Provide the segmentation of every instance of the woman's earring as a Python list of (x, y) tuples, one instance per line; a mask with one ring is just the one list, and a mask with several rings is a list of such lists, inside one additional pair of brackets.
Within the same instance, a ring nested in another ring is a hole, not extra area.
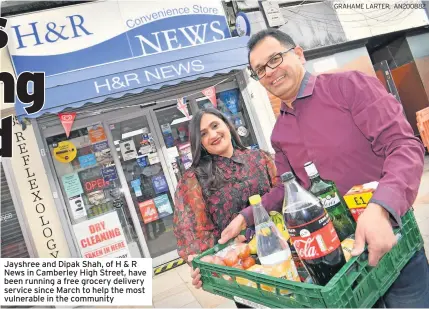
[(233, 147), (234, 148), (236, 148), (236, 143), (234, 139), (232, 137), (231, 139)]

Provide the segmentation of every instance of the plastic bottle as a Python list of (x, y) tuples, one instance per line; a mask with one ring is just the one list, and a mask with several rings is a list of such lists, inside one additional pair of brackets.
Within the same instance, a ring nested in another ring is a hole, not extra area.
[(285, 195), (283, 211), (284, 221), (292, 240), (294, 246), (301, 260), (315, 283), (321, 285), (327, 284), (332, 277), (339, 271), (346, 262), (338, 236), (327, 212), (322, 205), (319, 199), (299, 185), (292, 172), (288, 172), (281, 176), (282, 180), (285, 184)]
[(253, 212), (256, 232), (257, 252), (260, 261), (263, 266), (271, 267), (273, 276), (294, 281), (300, 281), (298, 273), (292, 258), (291, 251), (287, 242), (273, 222), (265, 209), (262, 205), (260, 195), (254, 195), (249, 198), (250, 203), (253, 207)]

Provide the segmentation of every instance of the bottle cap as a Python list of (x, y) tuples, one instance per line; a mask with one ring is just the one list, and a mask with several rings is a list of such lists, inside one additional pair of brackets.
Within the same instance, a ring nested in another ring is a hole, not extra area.
[(251, 205), (256, 205), (261, 203), (261, 196), (259, 195), (254, 195), (250, 197), (249, 196), (249, 201)]
[(314, 163), (310, 161), (310, 162), (305, 163), (304, 166), (306, 172), (309, 177), (313, 177), (318, 175), (318, 173), (317, 169), (314, 164)]
[(283, 182), (287, 182), (285, 181), (291, 180), (295, 178), (294, 174), (291, 172), (287, 172), (281, 175), (281, 181)]

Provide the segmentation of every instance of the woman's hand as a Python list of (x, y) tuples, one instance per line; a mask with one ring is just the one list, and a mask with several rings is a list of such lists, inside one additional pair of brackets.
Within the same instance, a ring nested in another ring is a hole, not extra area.
[(188, 258), (188, 264), (190, 265), (191, 269), (192, 284), (193, 284), (196, 289), (197, 289), (201, 288), (202, 284), (200, 272), (199, 268), (197, 268), (194, 270), (191, 263), (195, 256), (197, 255), (193, 254), (195, 255), (189, 255)]
[(234, 238), (239, 235), (242, 230), (246, 229), (247, 225), (244, 217), (242, 214), (238, 214), (222, 232), (221, 237), (218, 242), (219, 244), (223, 244), (227, 243), (230, 239)]

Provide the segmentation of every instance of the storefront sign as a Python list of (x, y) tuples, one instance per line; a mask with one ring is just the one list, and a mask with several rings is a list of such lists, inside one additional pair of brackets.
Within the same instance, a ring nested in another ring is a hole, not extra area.
[(100, 178), (84, 181), (84, 188), (86, 193), (88, 193), (97, 190), (101, 190), (108, 186), (109, 186), (109, 182), (106, 182), (101, 176)]
[(8, 18), (10, 41), (8, 45), (10, 54), (18, 75), (24, 71), (42, 71), (51, 75), (129, 58), (149, 55), (222, 40), (231, 37), (221, 1), (217, 0), (207, 0), (203, 2), (195, 0), (186, 1), (182, 0), (152, 1), (105, 1), (72, 6)]
[(93, 153), (82, 156), (78, 157), (78, 158), (80, 165), (81, 168), (85, 168), (96, 165), (97, 163), (96, 157)]
[(83, 258), (119, 258), (117, 257), (125, 258), (130, 257), (129, 251), (120, 220), (116, 212), (111, 212), (96, 218), (82, 222), (73, 226), (74, 232)]
[(73, 174), (68, 174), (63, 176), (62, 179), (63, 186), (66, 193), (69, 198), (79, 195), (83, 193), (83, 191), (79, 177), (77, 173), (71, 173)]
[(249, 19), (246, 14), (247, 13), (241, 12), (240, 11), (237, 15), (235, 25), (237, 33), (240, 36), (249, 36), (251, 32), (251, 28)]
[(58, 161), (62, 163), (68, 163), (72, 161), (76, 158), (77, 152), (77, 150), (75, 146), (72, 142), (68, 141), (63, 141), (57, 144), (59, 145), (53, 149), (53, 157)]
[(134, 141), (133, 140), (130, 140), (120, 143), (120, 148), (123, 160), (126, 161), (133, 159), (137, 157), (137, 153)]
[(47, 176), (44, 167), (34, 131), (30, 123), (24, 132), (15, 117), (13, 129), (14, 135), (14, 155), (11, 159), (13, 177), (18, 181), (17, 192), (21, 200), (38, 257), (43, 258), (67, 258), (71, 257), (68, 245), (60, 219), (58, 215)]
[(261, 3), (266, 17), (269, 25), (269, 27), (275, 27), (284, 25), (285, 23), (283, 16), (280, 10), (279, 3), (275, 1), (262, 1)]
[(106, 140), (107, 138), (103, 127), (101, 124), (97, 124), (87, 128), (90, 141), (91, 144), (96, 144)]
[(86, 217), (87, 215), (84, 203), (82, 198), (81, 195), (77, 195), (79, 196), (76, 196), (69, 198), (69, 203), (72, 214), (74, 220), (77, 220), (81, 218)]
[(158, 220), (158, 213), (155, 205), (153, 200), (152, 199), (144, 202), (139, 203), (139, 206), (142, 217), (145, 224)]
[(115, 166), (108, 166), (110, 167), (106, 167), (102, 168), (102, 175), (105, 181), (108, 182), (113, 181), (119, 178), (118, 177), (117, 171)]
[(154, 198), (154, 202), (156, 207), (158, 211), (158, 216), (160, 219), (170, 215), (174, 213), (173, 212), (170, 201), (168, 197), (169, 196), (165, 194)]

